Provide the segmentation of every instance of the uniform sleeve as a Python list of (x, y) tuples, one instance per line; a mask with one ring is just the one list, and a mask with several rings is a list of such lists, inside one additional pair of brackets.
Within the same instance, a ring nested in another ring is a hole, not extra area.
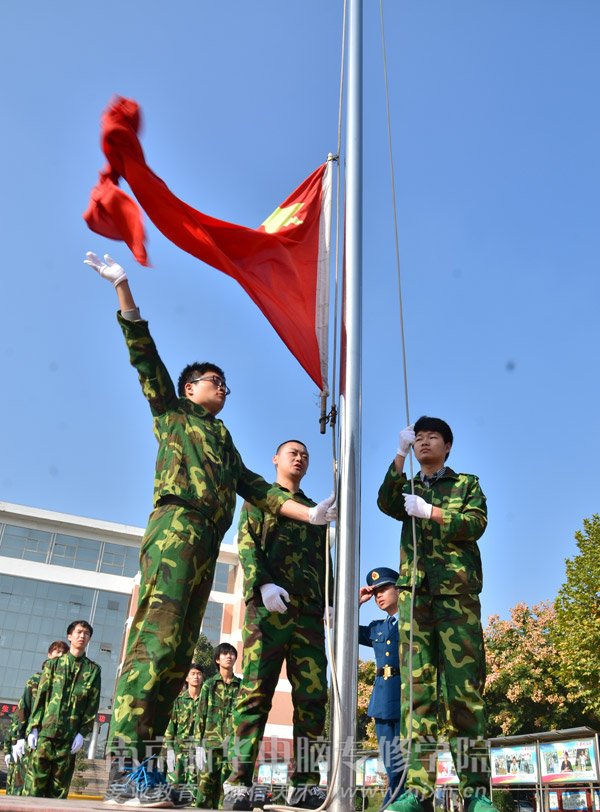
[(370, 626), (359, 625), (359, 629), (358, 640), (359, 644), (367, 646), (372, 648), (373, 646), (372, 641), (370, 635)]
[(408, 481), (404, 473), (400, 474), (396, 471), (394, 463), (392, 463), (379, 490), (377, 502), (379, 509), (384, 513), (400, 521), (407, 519), (404, 502), (402, 495), (404, 486)]
[(486, 498), (480, 486), (478, 478), (474, 476), (468, 476), (469, 483), (466, 496), (454, 508), (451, 497), (447, 508), (441, 508), (443, 516), (443, 524), (441, 525), (442, 537), (444, 541), (459, 542), (476, 542), (483, 534), (487, 525), (487, 509)]
[(35, 728), (40, 728), (44, 715), (47, 702), (51, 695), (53, 683), (53, 675), (54, 673), (53, 664), (59, 660), (50, 660), (45, 662), (42, 671), (29, 719), (26, 725), (26, 734), (28, 734)]
[(23, 692), (14, 714), (16, 735), (18, 739), (24, 738), (26, 733), (27, 723), (31, 715), (33, 702), (33, 695), (31, 685), (31, 677), (25, 685)]
[(197, 742), (201, 744), (205, 734), (206, 722), (208, 708), (209, 686), (207, 681), (202, 686), (199, 699), (199, 705), (197, 713), (197, 720), (194, 733), (194, 737)]
[(265, 524), (269, 518), (260, 510), (247, 502), (244, 502), (240, 515), (238, 527), (238, 552), (244, 575), (246, 597), (249, 597), (251, 591), (264, 584), (274, 582), (275, 577), (269, 570), (267, 557), (263, 548), (263, 535)]
[(282, 505), (292, 497), (291, 493), (284, 491), (275, 484), (269, 484), (259, 475), (246, 468), (240, 457), (240, 474), (235, 491), (246, 500), (256, 507), (265, 512), (271, 513), (276, 516), (279, 512)]
[(173, 706), (168, 724), (164, 734), (163, 746), (167, 749), (173, 749), (176, 736), (176, 719), (178, 704), (177, 699)]
[(125, 319), (119, 312), (117, 317), (126, 341), (131, 365), (137, 370), (143, 393), (149, 404), (153, 417), (163, 414), (177, 405), (178, 400), (173, 383), (166, 368), (161, 360), (149, 331), (147, 322), (142, 320), (133, 322)]
[(101, 685), (101, 668), (95, 664), (95, 673), (92, 684), (87, 693), (87, 701), (84, 705), (81, 721), (78, 732), (84, 737), (91, 733), (99, 706)]

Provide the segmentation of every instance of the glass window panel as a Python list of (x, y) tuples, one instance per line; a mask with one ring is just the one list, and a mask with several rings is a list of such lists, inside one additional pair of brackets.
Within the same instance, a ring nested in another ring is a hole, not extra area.
[(216, 645), (220, 642), (222, 624), (223, 608), (222, 604), (209, 600), (206, 609), (202, 624), (201, 631), (205, 634), (208, 639)]
[(221, 562), (217, 562), (215, 570), (215, 575), (213, 585), (213, 589), (219, 591), (233, 593), (236, 566), (234, 565)]
[(135, 546), (105, 543), (102, 558), (100, 565), (100, 571), (121, 576), (132, 577), (136, 574), (139, 566), (139, 549)]
[(101, 546), (99, 541), (62, 534), (57, 534), (56, 536), (49, 563), (57, 565), (64, 566), (93, 571), (97, 570), (98, 560)]
[(10, 525), (5, 525), (0, 544), (0, 555), (40, 562), (46, 562), (50, 546), (51, 536), (49, 532), (29, 528)]

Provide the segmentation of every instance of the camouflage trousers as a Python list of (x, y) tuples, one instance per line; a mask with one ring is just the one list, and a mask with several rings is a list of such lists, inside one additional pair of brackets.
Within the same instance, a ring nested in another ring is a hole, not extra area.
[(327, 702), (326, 661), (322, 615), (309, 615), (302, 612), (302, 599), (293, 595), (286, 613), (269, 612), (263, 605), (251, 600), (247, 604), (243, 630), (243, 678), (233, 718), (235, 731), (228, 754), (233, 769), (228, 781), (235, 784), (251, 785), (259, 748), (284, 660), (290, 685), (293, 706), (294, 770), (290, 783), (295, 786), (306, 784), (318, 784), (320, 779), (317, 760), (310, 745), (323, 735)]
[(75, 756), (70, 753), (72, 742), (71, 738), (67, 741), (57, 739), (45, 738), (40, 735), (36, 748), (29, 753), (24, 786), (22, 792), (22, 796), (31, 796), (63, 799), (67, 797), (75, 766)]
[(5, 788), (6, 795), (20, 795), (22, 788), (22, 781), (18, 787), (16, 787), (16, 779), (19, 774), (19, 769), (20, 763), (16, 763), (12, 759), (6, 770), (6, 790)]
[(223, 784), (226, 780), (231, 770), (231, 766), (227, 758), (227, 743), (220, 747), (206, 747), (207, 763), (206, 768), (200, 774), (198, 780), (198, 796), (195, 807), (205, 809), (219, 809)]
[[(485, 680), (485, 660), (483, 636), (480, 620), (480, 603), (477, 595), (439, 596), (417, 591), (414, 610), (412, 673), (413, 696), (411, 745), (406, 788), (430, 797), (435, 789), (438, 742), (438, 709), (440, 686), (444, 696), (449, 724), (452, 731), (449, 743), (463, 796), (468, 797), (477, 792), (489, 795), (489, 769), (486, 744), (484, 740), (486, 723), (485, 706), (482, 696)], [(401, 676), (401, 732), (403, 740), (408, 741), (410, 664), (409, 659), (410, 608), (411, 590), (401, 589), (399, 596), (399, 621)]]
[(183, 684), (198, 637), (213, 580), (221, 537), (213, 523), (198, 512), (175, 506), (162, 506), (152, 512), (142, 543), (140, 558), (141, 580), (138, 606), (131, 626), (121, 672), (115, 691), (114, 709), (109, 734), (112, 754), (120, 753), (120, 742), (141, 760), (152, 752), (150, 742), (163, 735), (169, 720), (173, 704)]

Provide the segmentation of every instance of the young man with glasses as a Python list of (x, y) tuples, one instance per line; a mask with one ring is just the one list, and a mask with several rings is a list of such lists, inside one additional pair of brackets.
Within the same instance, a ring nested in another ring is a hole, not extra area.
[[(112, 755), (120, 754), (120, 744), (127, 748), (129, 757), (145, 758), (147, 744), (164, 734), (174, 701), (181, 688), (195, 646), (213, 580), (220, 543), (234, 516), (236, 493), (265, 510), (311, 524), (324, 524), (336, 517), (332, 497), (311, 508), (293, 500), (292, 494), (266, 482), (263, 478), (246, 468), (225, 426), (217, 417), (223, 408), (228, 392), (224, 372), (213, 363), (191, 364), (179, 376), (177, 392), (150, 336), (147, 322), (142, 320), (123, 268), (105, 254), (104, 261), (89, 251), (84, 262), (115, 286), (120, 308), (117, 319), (124, 333), (132, 364), (136, 369), (154, 419), (154, 432), (159, 444), (155, 475), (154, 506), (142, 543), (140, 563), (141, 577), (138, 608), (132, 623), (116, 691), (109, 740)], [(118, 804), (137, 799), (140, 803), (177, 801), (163, 786), (137, 792), (128, 779), (128, 764), (113, 759), (107, 798)]]
[[(449, 742), (460, 783), (465, 812), (491, 812), (489, 767), (485, 734), (485, 707), (482, 695), (485, 681), (485, 659), (479, 596), (482, 588), (482, 571), (478, 541), (487, 527), (486, 499), (475, 475), (454, 472), (446, 463), (453, 443), (453, 435), (449, 425), (439, 418), (423, 417), (400, 433), (400, 446), (379, 490), (378, 505), (383, 512), (402, 522), (399, 579), (399, 617), (401, 692), (401, 733), (405, 742), (409, 737), (409, 699), (411, 681), (413, 702), (406, 791), (387, 808), (393, 812), (433, 812), (433, 796), (435, 791), (439, 693), (442, 688), (452, 734)], [(411, 484), (404, 472), (404, 464), (412, 446), (421, 468)], [(413, 584), (414, 541), (413, 526), (416, 537), (417, 560)], [(412, 657), (410, 645), (411, 624), (413, 633)], [(413, 586), (415, 590), (415, 601), (411, 611)]]

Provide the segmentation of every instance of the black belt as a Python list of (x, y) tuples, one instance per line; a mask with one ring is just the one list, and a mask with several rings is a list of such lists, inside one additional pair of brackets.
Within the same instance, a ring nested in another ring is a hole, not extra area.
[(396, 676), (400, 675), (400, 670), (397, 668), (385, 665), (384, 667), (376, 669), (376, 676), (382, 676), (386, 679), (390, 677)]

